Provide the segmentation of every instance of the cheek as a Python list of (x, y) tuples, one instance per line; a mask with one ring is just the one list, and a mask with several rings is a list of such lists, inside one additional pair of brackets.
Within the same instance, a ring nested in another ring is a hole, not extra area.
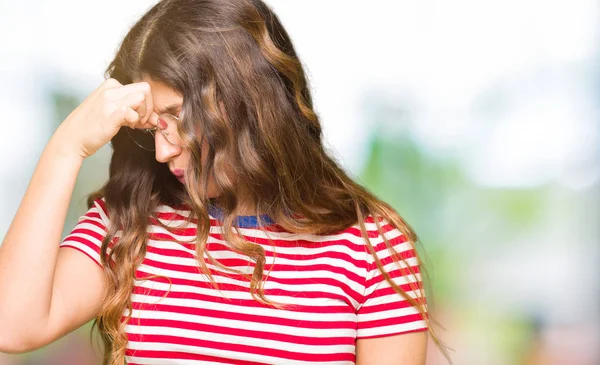
[(187, 149), (183, 149), (183, 150), (180, 154), (178, 159), (179, 159), (184, 166), (181, 167), (185, 169), (186, 169), (190, 166), (191, 156), (191, 152)]

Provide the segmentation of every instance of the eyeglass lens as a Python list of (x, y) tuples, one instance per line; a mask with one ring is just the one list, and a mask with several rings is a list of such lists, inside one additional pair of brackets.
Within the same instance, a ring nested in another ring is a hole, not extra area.
[(158, 123), (158, 127), (156, 129), (141, 129), (131, 130), (130, 128), (126, 128), (128, 134), (135, 144), (144, 149), (150, 151), (155, 151), (155, 134), (157, 129), (167, 141), (175, 146), (184, 147), (186, 142), (179, 136), (177, 129), (178, 120), (175, 116), (168, 114), (163, 114), (159, 116)]

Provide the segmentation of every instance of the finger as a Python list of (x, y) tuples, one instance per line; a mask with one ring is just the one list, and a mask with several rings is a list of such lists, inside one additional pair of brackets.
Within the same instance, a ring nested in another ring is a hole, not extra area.
[(107, 79), (95, 89), (91, 92), (89, 96), (83, 101), (79, 107), (82, 105), (87, 104), (91, 102), (97, 98), (102, 94), (108, 90), (116, 87), (123, 86), (117, 80), (113, 78), (108, 78), (110, 79)]
[(157, 126), (158, 122), (159, 115), (156, 113), (152, 111), (150, 116), (139, 126), (142, 128), (154, 128)]
[(127, 95), (122, 99), (121, 99), (119, 104), (123, 107), (130, 108), (134, 110), (138, 115), (138, 122), (140, 122), (146, 112), (146, 103), (145, 94), (141, 91), (136, 91)]
[(104, 81), (99, 87), (95, 89), (92, 95), (98, 96), (100, 94), (110, 93), (113, 91), (110, 91), (118, 88), (123, 86), (120, 82), (113, 78), (109, 78)]
[[(151, 91), (150, 86), (147, 82), (140, 82), (132, 84), (125, 85), (129, 87), (125, 90), (129, 89), (143, 92), (144, 98), (142, 105), (139, 105), (137, 109), (138, 113), (140, 116), (140, 122), (145, 123), (149, 118), (153, 110), (153, 103)], [(120, 88), (122, 89), (126, 87)]]
[(144, 122), (147, 122), (151, 117), (154, 112), (153, 111), (153, 100), (149, 84), (148, 85), (148, 91), (144, 90), (145, 96), (146, 96), (145, 101), (147, 110), (145, 115)]
[(133, 109), (126, 103), (122, 103), (116, 107), (112, 114), (112, 118), (116, 121), (119, 127), (126, 126), (133, 128), (135, 127), (140, 118), (138, 112)]
[(123, 85), (116, 79), (111, 77), (111, 78), (106, 79), (101, 85), (101, 88), (107, 89), (114, 88), (122, 87)]
[(141, 121), (147, 119), (146, 117), (148, 112), (147, 108), (147, 104), (145, 96), (145, 94), (142, 94), (142, 99), (138, 106), (134, 108), (133, 109), (137, 111), (140, 116), (140, 123)]
[(108, 90), (106, 92), (110, 101), (116, 101), (125, 97), (130, 94), (134, 92), (140, 91), (144, 93), (145, 97), (145, 111), (140, 113), (145, 121), (153, 109), (153, 105), (151, 92), (150, 85), (146, 82), (138, 82), (136, 83), (132, 83)]
[(140, 118), (139, 115), (136, 111), (131, 108), (127, 108), (127, 109), (123, 118), (128, 126), (134, 130)]
[(134, 96), (132, 100), (136, 102), (136, 105), (132, 105), (132, 109), (136, 110), (140, 117), (138, 123), (145, 123), (149, 117), (150, 114), (152, 113), (151, 96), (149, 93), (144, 90), (138, 90), (133, 93), (139, 94), (141, 98), (141, 102), (137, 103), (137, 100)]
[(144, 89), (150, 89), (150, 85), (146, 82), (138, 82), (136, 83), (132, 83), (123, 85), (119, 87), (110, 88), (110, 97), (114, 100), (121, 98), (130, 93), (134, 91), (144, 91)]

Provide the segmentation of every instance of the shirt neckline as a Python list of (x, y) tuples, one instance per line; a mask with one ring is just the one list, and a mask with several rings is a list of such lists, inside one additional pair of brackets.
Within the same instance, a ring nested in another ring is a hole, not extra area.
[[(255, 215), (237, 215), (237, 226), (241, 228), (256, 228), (260, 227), (258, 219)], [(207, 211), (210, 215), (218, 220), (222, 221), (224, 216), (223, 211), (219, 206), (215, 204), (215, 200), (211, 197), (207, 206)], [(263, 226), (272, 225), (276, 223), (268, 214), (263, 214), (259, 216), (263, 222)], [(191, 208), (186, 204), (171, 207), (176, 210), (182, 209), (189, 211)]]
[[(237, 225), (241, 228), (255, 228), (260, 227), (260, 225), (257, 217), (253, 215), (237, 215)], [(208, 213), (219, 220), (222, 220), (224, 215), (222, 209), (215, 205), (211, 204), (207, 208)], [(260, 217), (264, 224), (262, 225), (270, 225), (276, 222), (267, 214), (261, 214)]]

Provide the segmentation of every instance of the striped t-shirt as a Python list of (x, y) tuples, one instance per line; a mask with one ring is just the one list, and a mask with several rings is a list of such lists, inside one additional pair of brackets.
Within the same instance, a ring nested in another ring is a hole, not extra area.
[[(238, 216), (238, 222), (243, 237), (263, 247), (266, 255), (265, 272), (271, 271), (264, 285), (267, 298), (286, 305), (282, 310), (256, 302), (249, 293), (250, 281), (237, 274), (221, 269), (207, 261), (219, 288), (215, 289), (198, 266), (194, 246), (195, 224), (178, 230), (176, 235), (157, 225), (149, 225), (146, 257), (136, 272), (135, 287), (131, 296), (133, 307), (132, 319), (125, 328), (129, 339), (125, 359), (130, 364), (355, 364), (355, 340), (427, 330), (426, 325), (418, 311), (392, 289), (382, 276), (367, 248), (358, 224), (337, 233), (328, 235), (296, 234), (288, 232), (270, 220), (266, 228), (274, 246), (270, 243), (253, 216)], [(104, 200), (98, 198), (59, 245), (80, 250), (100, 266), (100, 247), (109, 220)], [(251, 273), (255, 264), (247, 257), (232, 251), (223, 240), (218, 208), (210, 206), (211, 227), (206, 249), (225, 266)], [(393, 261), (370, 215), (365, 221), (373, 246), (394, 281), (413, 297), (425, 301), (407, 284), (415, 281), (405, 268), (400, 271)], [(381, 223), (385, 236), (418, 273), (413, 250), (400, 231), (383, 219)], [(158, 208), (158, 219), (169, 226), (177, 226), (190, 211), (163, 205)], [(142, 278), (155, 274), (166, 276), (147, 279)], [(122, 320), (130, 313), (124, 309)]]

